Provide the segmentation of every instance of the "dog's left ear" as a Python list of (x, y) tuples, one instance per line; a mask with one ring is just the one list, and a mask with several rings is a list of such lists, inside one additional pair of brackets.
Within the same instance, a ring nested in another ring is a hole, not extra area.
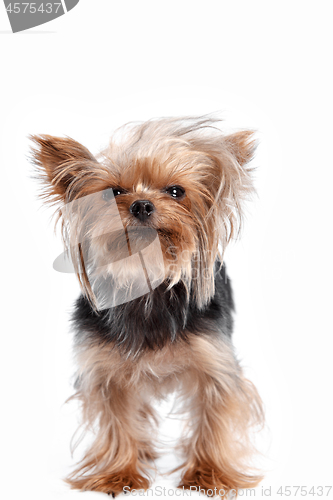
[(226, 147), (233, 155), (237, 161), (240, 166), (244, 166), (252, 160), (257, 146), (257, 142), (254, 138), (254, 131), (247, 130), (234, 133), (225, 137), (224, 139), (224, 143)]
[(221, 240), (223, 249), (231, 239), (238, 234), (242, 219), (243, 205), (244, 200), (254, 191), (251, 175), (253, 169), (248, 165), (253, 158), (257, 144), (254, 135), (253, 131), (248, 130), (236, 132), (230, 135), (223, 136), (219, 138), (217, 149), (212, 148), (212, 152), (211, 157), (215, 159), (212, 164), (210, 188), (214, 196), (215, 202), (210, 213), (213, 217), (215, 227), (225, 228), (221, 235)]

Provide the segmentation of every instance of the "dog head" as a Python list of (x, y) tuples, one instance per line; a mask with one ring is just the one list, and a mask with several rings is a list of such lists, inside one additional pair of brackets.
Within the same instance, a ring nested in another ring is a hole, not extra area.
[[(41, 135), (32, 137), (35, 144), (33, 152), (35, 164), (44, 183), (45, 200), (57, 203), (65, 243), (70, 248), (72, 259), (84, 293), (97, 309), (96, 293), (106, 294), (105, 284), (112, 281), (112, 290), (127, 290), (129, 298), (143, 291), (136, 290), (142, 277), (142, 255), (152, 289), (164, 280), (170, 289), (181, 280), (199, 307), (203, 307), (214, 294), (214, 264), (220, 249), (224, 250), (229, 241), (237, 234), (242, 216), (242, 203), (252, 188), (249, 164), (256, 148), (252, 130), (225, 135), (217, 128), (215, 119), (203, 117), (199, 118), (170, 118), (154, 120), (139, 124), (129, 124), (116, 131), (107, 149), (96, 158), (83, 146), (72, 139)], [(137, 258), (128, 258), (137, 254)]]

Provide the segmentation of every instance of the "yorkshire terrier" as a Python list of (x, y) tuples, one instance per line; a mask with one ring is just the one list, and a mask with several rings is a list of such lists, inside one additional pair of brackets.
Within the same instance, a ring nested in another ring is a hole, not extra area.
[(253, 157), (256, 145), (252, 131), (241, 131), (228, 135), (221, 133), (212, 117), (159, 119), (125, 125), (114, 134), (107, 149), (95, 157), (83, 146), (72, 139), (41, 135), (32, 137), (34, 162), (43, 182), (46, 201), (57, 204), (64, 242), (83, 291), (76, 303), (72, 319), (75, 332), (75, 350), (78, 366), (74, 397), (81, 402), (85, 429), (95, 429), (94, 441), (75, 471), (66, 479), (72, 488), (105, 492), (114, 495), (130, 489), (148, 489), (150, 482), (149, 469), (157, 456), (152, 437), (156, 415), (151, 402), (177, 390), (188, 419), (186, 432), (180, 443), (184, 459), (180, 488), (229, 491), (256, 486), (262, 478), (250, 465), (254, 450), (250, 431), (252, 426), (263, 422), (262, 402), (254, 385), (244, 377), (232, 345), (234, 303), (230, 281), (227, 277), (223, 256), (226, 246), (238, 233), (242, 216), (242, 203), (253, 190), (249, 163)]

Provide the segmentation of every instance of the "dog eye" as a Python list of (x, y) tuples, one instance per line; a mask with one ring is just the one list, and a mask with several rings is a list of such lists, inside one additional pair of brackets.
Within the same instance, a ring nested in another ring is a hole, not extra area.
[(184, 196), (185, 192), (185, 190), (180, 186), (173, 186), (166, 188), (166, 192), (171, 196), (174, 198), (180, 198)]
[(115, 197), (119, 195), (124, 193), (124, 191), (122, 189), (118, 188), (109, 188), (111, 189), (104, 190), (102, 196), (103, 200), (105, 201), (109, 201)]

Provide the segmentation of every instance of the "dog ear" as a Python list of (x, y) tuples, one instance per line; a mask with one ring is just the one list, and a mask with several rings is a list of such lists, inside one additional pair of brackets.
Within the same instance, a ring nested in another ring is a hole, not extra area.
[(210, 149), (206, 150), (212, 159), (211, 166), (207, 171), (209, 175), (208, 179), (210, 184), (210, 189), (214, 197), (214, 202), (209, 214), (214, 222), (214, 227), (221, 228), (220, 240), (224, 249), (232, 237), (237, 237), (242, 222), (243, 206), (244, 202), (254, 191), (251, 173), (252, 175), (253, 168), (248, 166), (254, 155), (257, 144), (254, 135), (253, 131), (247, 130), (237, 132), (230, 135), (222, 136), (214, 138), (214, 142), (209, 145)]
[(70, 194), (77, 181), (84, 177), (84, 173), (92, 170), (92, 167), (98, 166), (98, 162), (89, 150), (76, 141), (68, 137), (63, 138), (46, 135), (35, 135), (29, 137), (35, 145), (32, 149), (33, 162), (37, 168), (38, 176), (46, 186), (46, 191), (43, 197), (50, 198), (54, 201), (58, 201), (70, 198)]
[(252, 160), (257, 146), (257, 142), (254, 138), (255, 131), (246, 130), (234, 133), (225, 137), (224, 139), (224, 143), (227, 148), (233, 155), (237, 161), (240, 166), (244, 166)]

